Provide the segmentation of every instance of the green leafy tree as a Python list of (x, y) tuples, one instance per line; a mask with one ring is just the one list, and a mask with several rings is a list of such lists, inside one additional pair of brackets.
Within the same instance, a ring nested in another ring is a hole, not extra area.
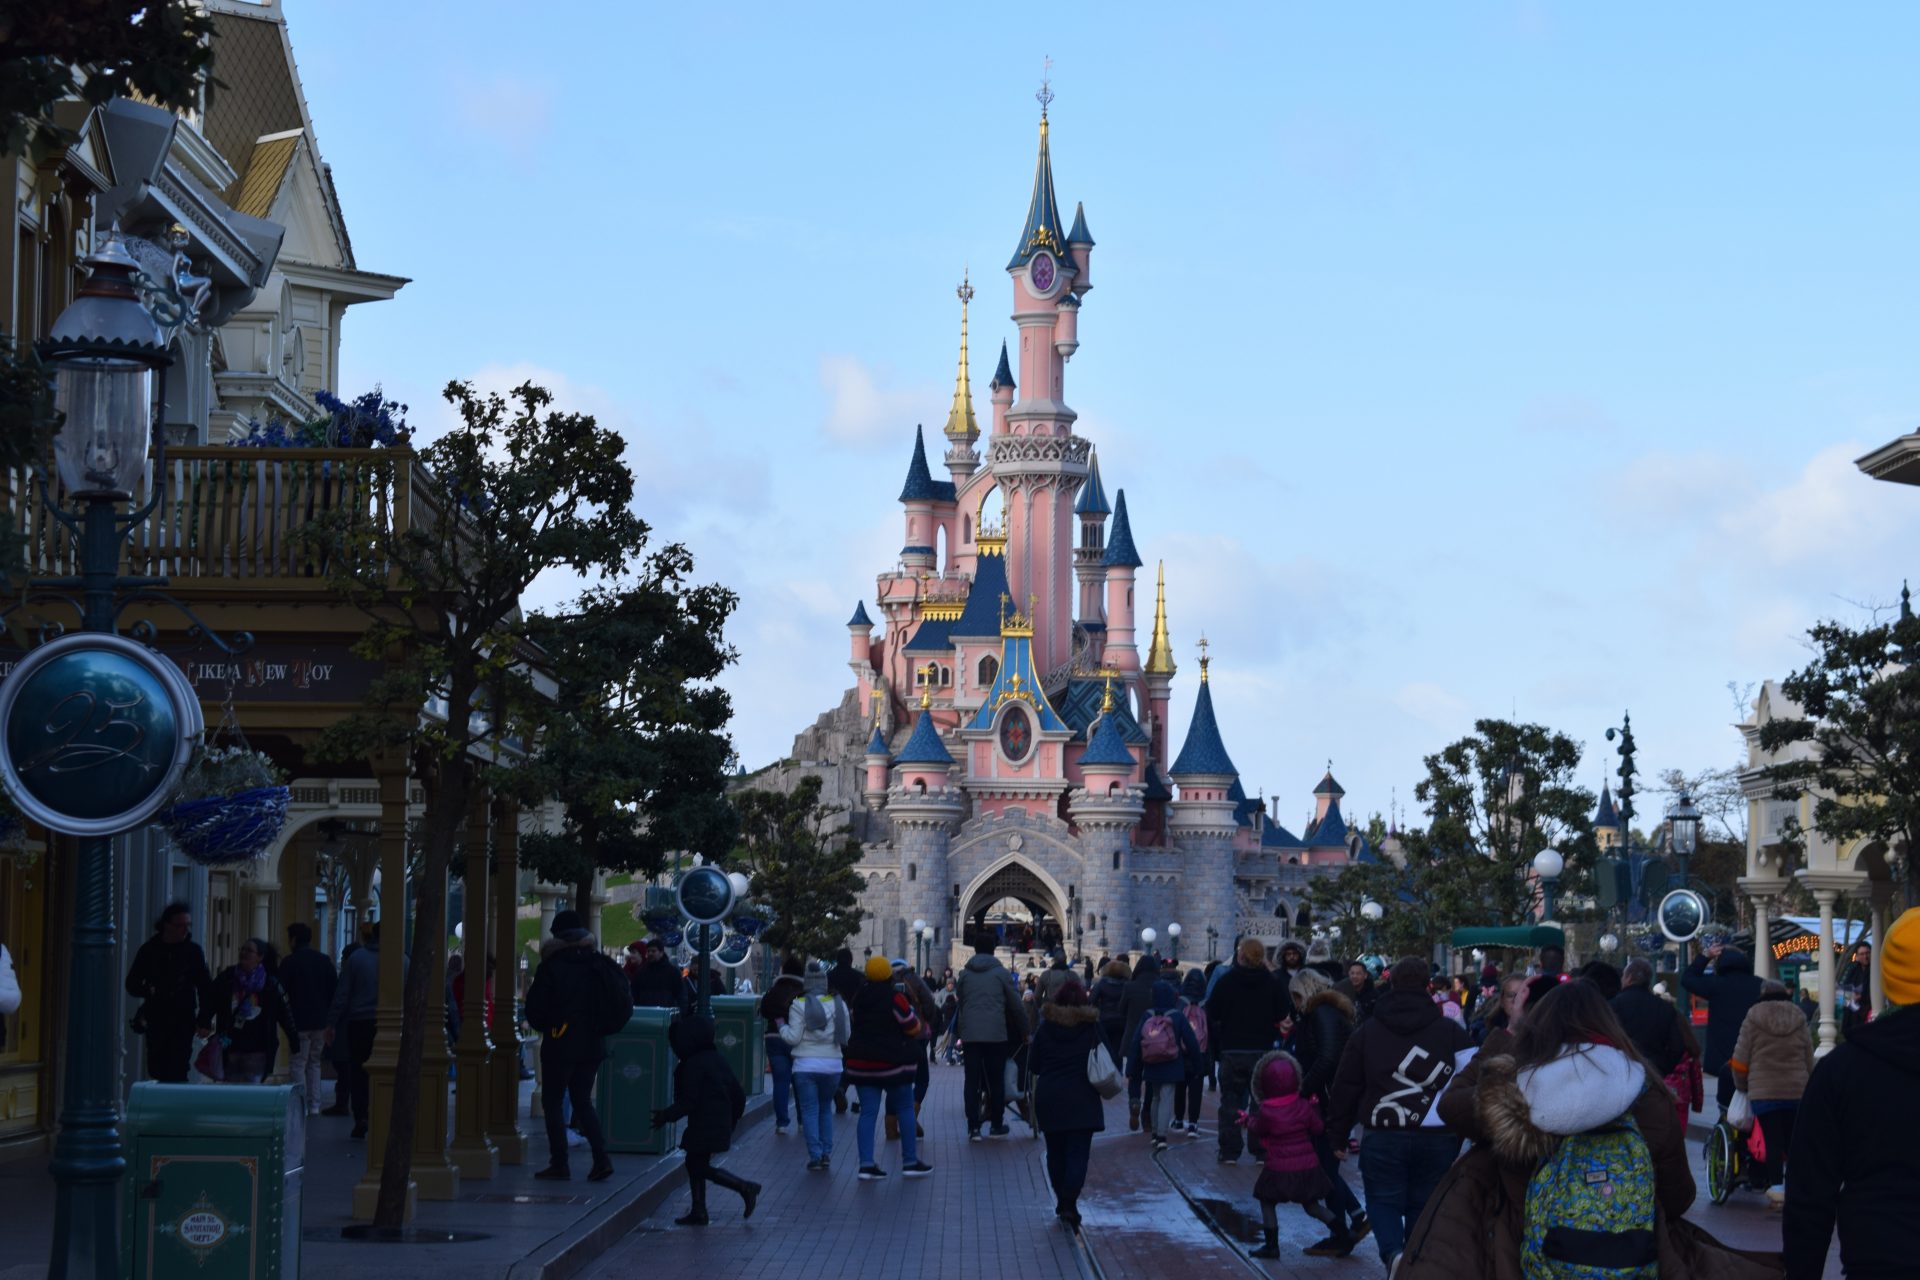
[(77, 98), (96, 106), (133, 91), (168, 108), (190, 106), (212, 57), (212, 17), (192, 0), (0, 0), (0, 151), (17, 152), (36, 127), (51, 131), (50, 112), (60, 99)]
[(318, 746), (323, 756), (344, 761), (403, 755), (425, 792), (424, 812), (415, 839), (420, 862), (413, 949), (405, 990), (391, 1116), (374, 1224), (397, 1228), (403, 1221), (426, 1035), (442, 1033), (426, 1020), (429, 984), (441, 970), (446, 934), (445, 882), (473, 805), (489, 788), (512, 789), (517, 755), (507, 744), (535, 732), (547, 717), (529, 668), (541, 658), (520, 599), (537, 577), (559, 569), (602, 581), (625, 579), (646, 549), (649, 527), (630, 510), (634, 485), (622, 438), (585, 415), (552, 410), (550, 393), (529, 382), (503, 398), (454, 381), (443, 392), (461, 421), (418, 453), (383, 451), (373, 464), (375, 492), (410, 493), (410, 502), (386, 507), (410, 519), (372, 520), (346, 507), (318, 518), (303, 534), (322, 555), (330, 586), (368, 615), (359, 651), (384, 663), (361, 711), (331, 726)]
[(775, 917), (762, 939), (775, 950), (802, 956), (828, 957), (857, 932), (865, 915), (857, 900), (865, 882), (855, 868), (861, 855), (857, 843), (844, 835), (827, 831), (838, 810), (820, 802), (821, 778), (809, 774), (789, 793), (760, 790), (739, 791), (732, 797), (740, 819), (740, 844), (734, 858), (750, 868), (753, 896), (771, 907)]
[[(1760, 745), (1771, 752), (1806, 744), (1806, 757), (1769, 766), (1767, 776), (1781, 799), (1814, 791), (1813, 826), (1842, 847), (1861, 840), (1885, 842), (1891, 861), (1904, 862), (1908, 902), (1920, 901), (1920, 871), (1911, 853), (1920, 839), (1920, 664), (1920, 622), (1908, 608), (1904, 590), (1901, 610), (1892, 620), (1854, 628), (1837, 621), (1821, 622), (1809, 631), (1815, 659), (1781, 683), (1782, 692), (1802, 709), (1803, 716), (1777, 718), (1761, 727)], [(1804, 846), (1806, 831), (1793, 821), (1783, 834), (1789, 844)]]
[(1590, 886), (1595, 850), (1590, 824), (1596, 796), (1575, 783), (1582, 748), (1573, 739), (1542, 726), (1489, 719), (1477, 721), (1474, 733), (1425, 758), (1426, 774), (1414, 791), (1431, 816), (1427, 829), (1408, 834), (1409, 865), (1426, 864), (1417, 889), (1436, 918), (1451, 927), (1475, 925), (1507, 926), (1525, 923), (1539, 898), (1527, 878), (1534, 856), (1547, 847), (1557, 847), (1567, 861), (1559, 886), (1562, 893)]
[[(1408, 954), (1428, 955), (1445, 932), (1422, 901), (1419, 890), (1424, 867), (1398, 868), (1389, 863), (1355, 863), (1311, 882), (1306, 895), (1316, 923), (1335, 926), (1342, 930), (1337, 950), (1349, 956), (1363, 950), (1392, 957)], [(1361, 909), (1368, 901), (1380, 903), (1384, 911), (1379, 922), (1367, 921)]]

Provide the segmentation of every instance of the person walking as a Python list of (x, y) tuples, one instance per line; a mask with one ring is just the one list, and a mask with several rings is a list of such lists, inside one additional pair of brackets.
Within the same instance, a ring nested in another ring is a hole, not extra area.
[[(1328, 1093), (1357, 1019), (1351, 1001), (1317, 970), (1302, 968), (1294, 973), (1288, 993), (1297, 1012), (1294, 1030), (1296, 1060), (1300, 1067), (1300, 1095), (1316, 1105), (1323, 1120), (1328, 1113)], [(1347, 1256), (1372, 1227), (1355, 1194), (1340, 1174), (1339, 1161), (1323, 1128), (1311, 1135), (1312, 1146), (1328, 1181), (1328, 1205), (1336, 1214), (1328, 1237), (1304, 1250), (1311, 1256)]]
[(1200, 1136), (1198, 1121), (1211, 1063), (1212, 1036), (1209, 1017), (1205, 1009), (1206, 979), (1203, 970), (1193, 969), (1187, 972), (1181, 982), (1181, 1013), (1193, 1032), (1199, 1051), (1191, 1065), (1186, 1078), (1175, 1091), (1172, 1127), (1175, 1132), (1183, 1131), (1192, 1139)]
[(635, 1007), (671, 1008), (686, 1014), (691, 1008), (687, 986), (678, 968), (667, 956), (664, 944), (660, 939), (650, 937), (645, 942), (641, 959), (630, 980), (632, 1000)]
[(125, 993), (139, 1001), (130, 1029), (146, 1039), (147, 1074), (157, 1082), (186, 1083), (195, 1032), (211, 1032), (213, 1019), (211, 979), (202, 949), (191, 937), (191, 911), (184, 902), (174, 902), (162, 910), (151, 937), (139, 946), (124, 982)]
[(285, 993), (300, 1042), (291, 1060), (293, 1081), (303, 1087), (308, 1115), (320, 1115), (322, 1065), (328, 1042), (328, 1014), (339, 976), (331, 959), (311, 946), (312, 929), (303, 922), (291, 922), (286, 929), (290, 951), (279, 967), (278, 978)]
[(848, 1005), (829, 990), (828, 982), (829, 966), (819, 960), (809, 960), (804, 971), (802, 995), (791, 1004), (779, 1033), (792, 1054), (794, 1082), (802, 1131), (808, 1147), (808, 1171), (829, 1171), (834, 1142), (835, 1112), (831, 1104), (841, 1084), (843, 1050), (851, 1035), (851, 1020)]
[(1843, 1037), (1871, 1017), (1871, 994), (1872, 946), (1866, 942), (1861, 942), (1852, 947), (1850, 962), (1840, 977), (1837, 986), (1841, 1010), (1840, 1029)]
[(1571, 979), (1564, 973), (1565, 961), (1564, 948), (1550, 943), (1539, 948), (1537, 963), (1538, 973), (1529, 980), (1529, 1001), (1536, 1001), (1549, 990)]
[(224, 969), (212, 981), (209, 990), (214, 1029), (221, 1042), (222, 1079), (229, 1083), (262, 1083), (270, 1073), (277, 1051), (276, 1028), (285, 1034), (292, 1054), (300, 1050), (300, 1036), (283, 988), (268, 967), (269, 945), (256, 937), (241, 944), (237, 963)]
[[(983, 1122), (989, 1125), (989, 1135), (999, 1137), (1011, 1132), (1003, 1120), (1006, 1103), (1005, 1069), (1019, 1031), (1026, 1025), (1023, 1004), (1013, 976), (994, 955), (991, 935), (975, 934), (974, 953), (958, 975), (956, 1029), (965, 1062), (965, 1116), (970, 1141), (980, 1141)], [(985, 1097), (984, 1117), (980, 1106)]]
[(1262, 1151), (1262, 1169), (1254, 1188), (1254, 1197), (1261, 1207), (1264, 1244), (1249, 1253), (1253, 1258), (1279, 1258), (1277, 1208), (1280, 1203), (1298, 1203), (1308, 1216), (1341, 1233), (1345, 1228), (1344, 1218), (1324, 1203), (1331, 1188), (1313, 1141), (1324, 1132), (1325, 1123), (1318, 1108), (1301, 1094), (1299, 1063), (1287, 1052), (1278, 1050), (1263, 1055), (1256, 1066), (1252, 1087), (1254, 1107), (1237, 1118), (1249, 1131), (1249, 1146), (1256, 1140)]
[(1651, 991), (1653, 968), (1645, 958), (1635, 957), (1627, 963), (1621, 975), (1621, 989), (1609, 1002), (1631, 1044), (1664, 1080), (1680, 1065), (1686, 1051), (1679, 1015), (1674, 1006)]
[(1703, 1072), (1718, 1079), (1716, 1099), (1723, 1118), (1735, 1089), (1729, 1061), (1737, 1037), (1749, 1011), (1758, 998), (1762, 980), (1752, 973), (1752, 960), (1743, 952), (1716, 942), (1704, 949), (1681, 975), (1682, 988), (1708, 1002), (1707, 1030), (1703, 1050)]
[(731, 1136), (746, 1107), (745, 1091), (715, 1044), (715, 1025), (711, 1018), (696, 1014), (676, 1018), (668, 1028), (669, 1045), (676, 1059), (673, 1104), (650, 1113), (655, 1130), (682, 1118), (687, 1121), (680, 1140), (691, 1197), (689, 1212), (673, 1221), (680, 1226), (708, 1226), (706, 1184), (711, 1181), (742, 1196), (743, 1220), (752, 1218), (762, 1186), (711, 1164), (712, 1156), (730, 1150)]
[[(829, 988), (851, 1009), (853, 1001), (864, 985), (864, 976), (853, 964), (853, 955), (850, 948), (842, 947), (836, 953), (835, 962), (829, 974)], [(848, 1107), (847, 1092), (851, 1085), (843, 1074), (841, 1084), (835, 1098), (835, 1113), (844, 1113)], [(857, 1101), (852, 1104), (857, 1112), (858, 1108)]]
[(1265, 947), (1257, 938), (1245, 937), (1238, 944), (1232, 961), (1217, 977), (1206, 1006), (1219, 1065), (1218, 1161), (1224, 1165), (1236, 1162), (1241, 1151), (1243, 1129), (1235, 1119), (1247, 1109), (1254, 1069), (1264, 1054), (1275, 1047), (1282, 1035), (1281, 1026), (1293, 1016), (1292, 998), (1267, 967)]
[[(334, 1067), (335, 1087), (331, 1103), (319, 1113), (331, 1116), (346, 1116), (351, 1114), (350, 1100), (353, 1066), (348, 1024), (336, 1001), (328, 1009), (329, 1022), (325, 1035), (325, 1059)], [(352, 956), (363, 946), (360, 936), (363, 930), (342, 949), (337, 968), (336, 995), (338, 991), (339, 980), (343, 980)]]
[[(1140, 1086), (1148, 1096), (1145, 1111), (1155, 1153), (1167, 1148), (1167, 1128), (1173, 1114), (1174, 1095), (1200, 1061), (1199, 1043), (1182, 1011), (1179, 990), (1170, 981), (1156, 980), (1152, 990), (1152, 1001), (1148, 1014), (1139, 1021), (1126, 1048), (1130, 1091)], [(1223, 1114), (1221, 1124), (1232, 1124), (1232, 1118)]]
[(1372, 969), (1363, 959), (1355, 958), (1346, 964), (1344, 980), (1338, 986), (1354, 1005), (1358, 1021), (1363, 1022), (1372, 1016), (1374, 1006), (1381, 993), (1379, 985), (1375, 981)]
[[(772, 984), (759, 1003), (758, 1014), (763, 1021), (765, 1050), (772, 1082), (776, 1137), (785, 1135), (791, 1122), (790, 1101), (794, 1086), (794, 1059), (791, 1045), (783, 1033), (793, 1003), (804, 991), (803, 979), (796, 973), (782, 973)], [(797, 961), (789, 961), (795, 969), (799, 968)]]
[[(941, 1013), (936, 997), (918, 973), (914, 972), (903, 960), (895, 959), (893, 963), (896, 981), (906, 993), (920, 1021), (920, 1029), (915, 1039), (916, 1067), (914, 1080), (913, 1113), (917, 1136), (924, 1137), (925, 1133), (917, 1118), (924, 1113), (925, 1101), (930, 1090), (932, 1057), (940, 1023)], [(899, 1116), (889, 1115), (887, 1119), (888, 1140), (898, 1139)]]
[(1514, 973), (1499, 981), (1496, 999), (1487, 1009), (1483, 1017), (1472, 1024), (1469, 1029), (1470, 1039), (1474, 1044), (1483, 1046), (1494, 1042), (1495, 1033), (1504, 1033), (1509, 1036), (1516, 1032), (1531, 991), (1528, 977)]
[(1388, 991), (1377, 999), (1373, 1016), (1360, 1022), (1343, 1053), (1332, 1087), (1328, 1135), (1337, 1152), (1357, 1123), (1365, 1126), (1359, 1156), (1367, 1212), (1381, 1259), (1391, 1268), (1434, 1190), (1459, 1152), (1459, 1139), (1444, 1128), (1422, 1127), (1435, 1099), (1454, 1074), (1459, 1055), (1471, 1045), (1465, 1030), (1443, 1016), (1428, 994), (1429, 962), (1410, 955), (1393, 964)]
[(1120, 1055), (1115, 1059), (1128, 1076), (1129, 1131), (1139, 1131), (1142, 1126), (1143, 1106), (1150, 1109), (1151, 1097), (1143, 1098), (1143, 1077), (1137, 1072), (1127, 1053), (1137, 1034), (1140, 1023), (1151, 1011), (1154, 1000), (1154, 989), (1159, 983), (1159, 962), (1153, 955), (1147, 953), (1135, 965), (1123, 991), (1121, 1009), (1123, 1026)]
[(899, 1119), (903, 1176), (922, 1177), (933, 1171), (920, 1157), (912, 1102), (917, 1058), (914, 1044), (921, 1028), (919, 1017), (908, 994), (894, 985), (892, 965), (885, 956), (872, 956), (865, 965), (866, 980), (851, 1006), (851, 1033), (844, 1055), (844, 1074), (858, 1092), (860, 1108), (857, 1130), (861, 1181), (878, 1181), (888, 1175), (877, 1163), (875, 1137), (882, 1111)]
[(1796, 1114), (1814, 1066), (1813, 1042), (1804, 1019), (1791, 1003), (1786, 987), (1777, 981), (1763, 980), (1759, 996), (1743, 1022), (1728, 1063), (1737, 1089), (1745, 1091), (1764, 1140), (1765, 1157), (1758, 1166), (1756, 1179), (1767, 1186), (1770, 1204), (1777, 1208), (1785, 1198), (1780, 1185), (1795, 1126)]
[[(617, 964), (601, 953), (580, 912), (570, 909), (555, 913), (540, 964), (525, 999), (525, 1021), (542, 1035), (540, 1054), (542, 1105), (549, 1147), (549, 1164), (533, 1175), (540, 1180), (570, 1179), (566, 1133), (569, 1124), (587, 1139), (592, 1158), (588, 1181), (605, 1181), (614, 1171), (591, 1094), (600, 1063), (606, 1056), (603, 1027), (617, 1023), (606, 1003), (616, 994), (624, 999), (628, 1014), (632, 1009), (630, 988)], [(572, 1108), (568, 1116), (562, 1100)]]
[(1098, 1010), (1089, 1001), (1088, 992), (1077, 979), (1063, 984), (1043, 1008), (1040, 1025), (1029, 1048), (1029, 1065), (1033, 1078), (1036, 1123), (1045, 1142), (1047, 1177), (1056, 1199), (1055, 1216), (1076, 1232), (1082, 1223), (1078, 1203), (1088, 1171), (1093, 1135), (1104, 1130), (1104, 1104), (1088, 1077), (1089, 1056), (1105, 1045)]
[[(380, 921), (369, 923), (362, 944), (347, 957), (329, 1013), (329, 1035), (333, 1034), (332, 1027), (345, 1022), (348, 1045), (348, 1096), (354, 1122), (351, 1138), (365, 1138), (368, 1125), (370, 1080), (366, 1068), (375, 1040), (379, 1002), (379, 975)], [(408, 958), (402, 957), (403, 973)]]
[(1880, 1280), (1913, 1275), (1920, 1255), (1920, 1218), (1912, 1210), (1920, 1201), (1920, 908), (1908, 909), (1888, 928), (1880, 946), (1883, 1010), (1872, 1021), (1859, 1025), (1815, 1066), (1802, 1099), (1787, 1162), (1783, 1238), (1788, 1280), (1819, 1280), (1837, 1226), (1843, 1272), (1851, 1280)]
[(1120, 1062), (1125, 1030), (1124, 1004), (1127, 984), (1133, 975), (1125, 960), (1115, 959), (1103, 965), (1099, 976), (1089, 989), (1089, 998), (1097, 1011), (1099, 1028), (1110, 1055), (1116, 1064)]

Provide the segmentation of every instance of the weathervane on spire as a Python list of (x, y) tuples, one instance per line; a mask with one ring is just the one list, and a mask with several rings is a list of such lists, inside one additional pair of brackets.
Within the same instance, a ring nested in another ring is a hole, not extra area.
[(963, 308), (970, 302), (974, 295), (974, 291), (969, 284), (970, 272), (963, 267), (963, 284), (957, 288), (957, 295), (963, 304)]
[(1197, 643), (1200, 654), (1201, 678), (1202, 683), (1208, 683), (1208, 669), (1210, 661), (1209, 652), (1210, 644), (1203, 632)]
[(1050, 87), (1050, 73), (1052, 62), (1050, 55), (1044, 57), (1043, 78), (1041, 88), (1035, 95), (1042, 107), (1042, 119), (1046, 120), (1048, 107), (1055, 96)]

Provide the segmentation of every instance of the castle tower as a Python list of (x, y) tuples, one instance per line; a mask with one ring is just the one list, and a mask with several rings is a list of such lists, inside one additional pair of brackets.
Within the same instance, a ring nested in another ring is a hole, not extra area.
[(1151, 723), (1151, 759), (1164, 769), (1168, 761), (1168, 718), (1171, 684), (1177, 668), (1173, 655), (1166, 613), (1164, 560), (1158, 564), (1155, 613), (1148, 656), (1143, 670), (1143, 674)]
[(964, 274), (963, 283), (956, 292), (962, 304), (960, 350), (954, 397), (944, 430), (948, 443), (946, 462), (957, 488), (962, 487), (978, 468), (981, 459), (973, 447), (980, 434), (973, 411), (968, 364), (968, 304), (975, 293)]
[(1039, 144), (1029, 211), (1008, 270), (1013, 280), (1020, 383), (1026, 393), (995, 418), (999, 433), (989, 449), (994, 477), (1006, 493), (1009, 517), (1009, 574), (1014, 600), (1034, 599), (1034, 651), (1041, 672), (1052, 672), (1071, 658), (1073, 638), (1073, 498), (1087, 476), (1088, 444), (1071, 433), (1077, 415), (1064, 401), (1064, 365), (1077, 348), (1080, 301), (1071, 288), (1080, 268), (1070, 249), (1054, 189), (1045, 106), (1052, 96), (1043, 86)]
[(1237, 938), (1239, 910), (1234, 883), (1233, 843), (1237, 830), (1236, 805), (1230, 794), (1238, 775), (1221, 739), (1211, 697), (1208, 658), (1203, 640), (1199, 691), (1185, 742), (1169, 773), (1178, 788), (1178, 798), (1169, 805), (1169, 829), (1185, 853), (1180, 909), (1185, 927), (1197, 936), (1209, 924), (1219, 929), (1222, 938)]
[(1142, 563), (1132, 538), (1124, 489), (1116, 493), (1111, 534), (1102, 553), (1101, 563), (1105, 573), (1107, 633), (1105, 647), (1105, 663), (1130, 680), (1141, 670), (1135, 637), (1134, 579), (1136, 570)]
[(938, 514), (935, 507), (943, 500), (950, 507), (954, 499), (952, 482), (938, 483), (933, 480), (926, 458), (923, 429), (916, 425), (916, 439), (907, 475), (899, 499), (904, 508), (905, 539), (900, 556), (901, 562), (908, 570), (934, 572)]
[(1610, 785), (1603, 783), (1603, 792), (1593, 822), (1593, 830), (1597, 846), (1604, 853), (1623, 843), (1623, 833), (1615, 808)]
[(1144, 788), (1136, 783), (1141, 765), (1125, 742), (1113, 716), (1114, 704), (1110, 682), (1100, 715), (1090, 730), (1089, 744), (1080, 762), (1084, 777), (1084, 787), (1069, 793), (1069, 814), (1080, 833), (1084, 868), (1081, 886), (1080, 919), (1069, 924), (1080, 926), (1083, 950), (1130, 946), (1133, 914), (1129, 861), (1131, 835), (1144, 813)]
[(1330, 809), (1337, 810), (1339, 802), (1346, 793), (1331, 773), (1329, 761), (1328, 770), (1314, 790), (1315, 806), (1314, 820), (1316, 827), (1325, 820)]
[(1104, 625), (1106, 614), (1104, 596), (1106, 580), (1105, 553), (1105, 520), (1111, 512), (1100, 477), (1096, 454), (1090, 452), (1088, 479), (1074, 508), (1081, 527), (1079, 544), (1075, 551), (1075, 570), (1080, 586), (1079, 617), (1083, 625)]
[(866, 752), (866, 782), (863, 798), (869, 811), (877, 811), (884, 806), (887, 793), (890, 761), (886, 736), (876, 719)]
[(1003, 339), (998, 366), (989, 386), (993, 415), (992, 430), (997, 437), (1006, 431), (1005, 417), (1014, 402), (1015, 382), (1010, 368), (1007, 346)]
[(954, 763), (932, 719), (929, 693), (922, 692), (920, 711), (912, 734), (894, 761), (898, 783), (888, 791), (886, 801), (900, 863), (898, 920), (881, 922), (882, 936), (891, 955), (907, 955), (909, 922), (921, 918), (941, 928), (935, 946), (950, 944), (953, 925), (948, 897), (948, 849), (952, 834), (967, 813), (965, 794), (951, 782)]

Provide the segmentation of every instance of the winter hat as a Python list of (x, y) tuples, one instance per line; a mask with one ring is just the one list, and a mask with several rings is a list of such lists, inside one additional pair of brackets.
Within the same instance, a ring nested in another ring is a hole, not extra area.
[(571, 941), (586, 934), (585, 920), (581, 913), (575, 910), (568, 909), (557, 912), (553, 918), (550, 933), (552, 937), (566, 941)]
[(879, 982), (886, 982), (891, 981), (893, 968), (892, 963), (886, 956), (875, 955), (867, 959), (864, 968), (865, 975), (870, 981)]
[(1880, 958), (1884, 996), (1889, 1003), (1903, 1006), (1920, 1004), (1920, 908), (1912, 908), (1903, 913), (1887, 931)]
[(1297, 1094), (1299, 1090), (1300, 1072), (1297, 1060), (1284, 1051), (1272, 1051), (1261, 1058), (1257, 1065), (1254, 1092), (1260, 1100)]

